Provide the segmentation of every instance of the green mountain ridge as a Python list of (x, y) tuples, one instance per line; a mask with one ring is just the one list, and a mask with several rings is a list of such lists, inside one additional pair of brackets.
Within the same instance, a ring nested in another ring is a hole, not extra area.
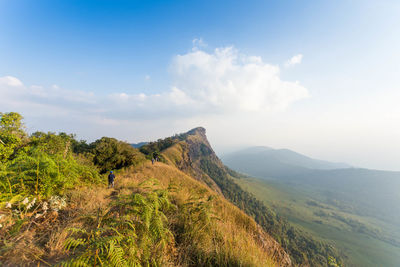
[(246, 160), (246, 165), (250, 161), (258, 165), (264, 166), (264, 164), (268, 164), (269, 168), (286, 171), (293, 169), (297, 172), (303, 168), (308, 169), (317, 169), (324, 170), (339, 169), (352, 168), (351, 164), (332, 162), (322, 160), (314, 159), (291, 150), (287, 149), (274, 149), (269, 147), (259, 146), (257, 147), (251, 147), (234, 152), (222, 155), (221, 159), (229, 165), (235, 165), (235, 168), (241, 168), (240, 160)]
[(184, 134), (158, 141), (142, 147), (141, 151), (148, 154), (161, 152), (162, 158), (170, 161), (180, 169), (192, 175), (212, 188), (217, 192), (221, 192), (225, 197), (252, 217), (272, 236), (288, 251), (292, 259), (296, 264), (316, 266), (327, 266), (331, 257), (340, 259), (340, 253), (335, 249), (333, 245), (319, 240), (318, 241), (291, 226), (288, 222), (250, 194), (237, 185), (235, 179), (241, 178), (242, 176), (224, 165), (213, 151), (207, 139), (204, 127), (198, 127)]

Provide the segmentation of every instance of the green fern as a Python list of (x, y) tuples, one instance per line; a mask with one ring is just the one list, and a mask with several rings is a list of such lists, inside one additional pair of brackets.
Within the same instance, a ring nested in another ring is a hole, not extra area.
[[(147, 193), (120, 196), (114, 203), (114, 207), (104, 214), (99, 210), (96, 215), (86, 216), (82, 216), (82, 219), (86, 221), (88, 226), (86, 229), (76, 228), (69, 229), (70, 235), (65, 242), (65, 250), (71, 253), (71, 259), (62, 263), (61, 266), (85, 266), (84, 264), (94, 265), (98, 264), (106, 266), (161, 266), (165, 261), (168, 246), (173, 244), (173, 236), (171, 232), (168, 228), (168, 221), (165, 213), (173, 209), (173, 205), (170, 202), (167, 191), (157, 189), (151, 190), (151, 186), (148, 182), (144, 187)], [(96, 228), (89, 229), (91, 225), (96, 225)], [(118, 212), (118, 216), (115, 216), (115, 212)]]
[(124, 236), (113, 228), (107, 227), (98, 228), (88, 231), (78, 228), (71, 228), (70, 231), (72, 235), (65, 241), (65, 250), (73, 253), (75, 256), (59, 265), (63, 266), (92, 266), (96, 264), (110, 266), (127, 266), (127, 262), (125, 258), (125, 253), (122, 244), (124, 240)]

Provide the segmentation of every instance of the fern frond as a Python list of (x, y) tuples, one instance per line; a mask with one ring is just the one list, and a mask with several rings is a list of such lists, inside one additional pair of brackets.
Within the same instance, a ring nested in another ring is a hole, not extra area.
[(65, 242), (65, 246), (64, 246), (66, 251), (70, 251), (72, 247), (72, 249), (74, 249), (78, 247), (86, 244), (87, 243), (86, 240), (82, 239), (83, 238), (78, 238), (76, 239), (72, 237), (68, 237)]

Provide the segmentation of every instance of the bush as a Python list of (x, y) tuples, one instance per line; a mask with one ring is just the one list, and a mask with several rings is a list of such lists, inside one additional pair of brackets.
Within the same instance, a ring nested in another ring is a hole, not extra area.
[(4, 162), (8, 160), (14, 153), (16, 149), (20, 146), (27, 135), (23, 129), (22, 121), (23, 117), (17, 113), (11, 112), (9, 113), (0, 113), (0, 162)]
[(100, 176), (96, 167), (90, 163), (77, 160), (71, 149), (71, 145), (74, 141), (73, 135), (37, 132), (28, 137), (24, 130), (22, 122), (22, 116), (17, 113), (1, 113), (0, 128), (1, 145), (0, 176), (0, 191), (1, 195), (0, 202), (7, 201), (12, 198), (19, 195), (24, 196), (35, 196), (39, 198), (47, 198), (54, 194), (62, 194), (65, 189), (71, 188), (80, 183), (85, 182), (90, 182), (95, 183), (100, 181)]
[(117, 169), (130, 166), (135, 165), (143, 161), (144, 157), (138, 150), (134, 148), (129, 144), (125, 142), (119, 141), (114, 138), (103, 137), (90, 145), (90, 152), (93, 156), (93, 161), (100, 169), (101, 173), (104, 173), (110, 170)]

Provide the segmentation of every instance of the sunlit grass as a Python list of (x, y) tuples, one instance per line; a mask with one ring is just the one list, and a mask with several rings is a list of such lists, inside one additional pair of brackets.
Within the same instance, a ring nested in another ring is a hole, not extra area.
[[(52, 265), (59, 262), (67, 262), (86, 260), (93, 263), (98, 259), (123, 263), (124, 261), (103, 254), (90, 244), (96, 244), (107, 252), (112, 246), (123, 247), (131, 241), (106, 241), (92, 237), (92, 233), (102, 235), (113, 235), (114, 231), (106, 230), (108, 226), (116, 225), (125, 216), (121, 204), (116, 200), (137, 194), (145, 196), (160, 189), (168, 193), (168, 199), (175, 208), (164, 211), (166, 218), (165, 231), (170, 231), (172, 240), (166, 241), (166, 249), (156, 261), (164, 266), (276, 266), (271, 256), (278, 244), (265, 234), (253, 220), (236, 207), (208, 187), (172, 166), (158, 162), (153, 165), (149, 161), (138, 166), (118, 172), (114, 189), (107, 189), (104, 184), (76, 188), (67, 192), (67, 207), (61, 211), (52, 213), (40, 219), (32, 219), (31, 224), (21, 227), (20, 231), (11, 236), (4, 232), (0, 234), (4, 245), (1, 249), (1, 261), (9, 265), (34, 264)], [(134, 246), (137, 263), (146, 262), (145, 251), (154, 253), (158, 243), (140, 242)], [(145, 239), (151, 232), (140, 232), (137, 228), (135, 233)], [(125, 260), (130, 254), (126, 252), (117, 254)], [(86, 243), (74, 242), (81, 234)], [(73, 234), (70, 229), (76, 229), (80, 235)], [(100, 218), (103, 218), (103, 223), (95, 223)], [(149, 261), (153, 266), (156, 262)], [(104, 214), (114, 214), (109, 217)]]

